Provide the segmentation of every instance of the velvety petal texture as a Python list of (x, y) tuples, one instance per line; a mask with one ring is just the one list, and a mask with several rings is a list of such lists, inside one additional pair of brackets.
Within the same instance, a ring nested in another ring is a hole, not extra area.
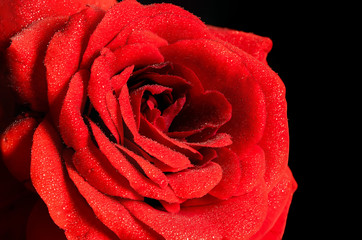
[[(170, 3), (143, 5), (134, 0), (114, 1), (93, 1), (73, 0), (46, 2), (34, 0), (1, 2), (0, 40), (1, 60), (7, 63), (0, 68), (0, 94), (0, 128), (1, 132), (0, 145), (2, 166), (7, 172), (1, 175), (0, 191), (10, 196), (0, 199), (1, 214), (10, 214), (20, 199), (31, 199), (13, 216), (24, 215), (18, 223), (27, 226), (20, 234), (29, 239), (264, 239), (276, 240), (282, 238), (292, 197), (297, 186), (288, 167), (289, 138), (284, 85), (276, 73), (271, 70), (266, 61), (266, 57), (272, 46), (271, 39), (253, 34), (205, 25), (198, 17)], [(14, 226), (0, 224), (1, 237), (15, 236)], [(18, 180), (26, 188), (13, 185)], [(6, 106), (6, 99), (13, 101)]]

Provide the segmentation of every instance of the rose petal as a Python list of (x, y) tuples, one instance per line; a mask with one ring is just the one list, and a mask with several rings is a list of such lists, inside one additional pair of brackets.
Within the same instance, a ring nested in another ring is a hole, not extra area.
[(161, 235), (167, 239), (174, 239), (176, 238), (183, 239), (247, 239), (259, 229), (264, 220), (267, 208), (267, 198), (264, 185), (260, 185), (251, 192), (242, 196), (233, 198), (210, 205), (202, 206), (187, 207), (183, 208), (176, 214), (155, 209), (143, 202), (122, 200), (122, 204), (137, 218), (152, 228)]
[[(206, 26), (202, 22), (199, 18), (179, 7), (171, 4), (167, 4), (154, 4), (146, 6), (143, 10), (138, 12), (138, 15), (135, 15), (133, 21), (125, 25), (123, 29), (121, 29), (119, 33), (108, 45), (111, 49), (120, 48), (125, 45), (129, 38), (134, 32), (143, 31), (149, 31), (161, 38), (162, 40), (152, 38), (154, 37), (147, 36), (148, 40), (157, 46), (161, 46), (165, 43), (172, 43), (182, 39), (212, 38), (213, 37)], [(169, 29), (173, 29), (173, 31), (169, 31)]]
[(95, 138), (98, 144), (100, 149), (104, 154), (115, 169), (128, 180), (132, 188), (136, 191), (141, 195), (145, 197), (156, 199), (164, 200), (171, 203), (180, 201), (169, 187), (161, 188), (145, 177), (132, 165), (110, 141), (94, 123), (90, 122), (91, 127)]
[(37, 119), (30, 117), (26, 117), (15, 122), (4, 131), (1, 136), (0, 148), (1, 150), (1, 157), (4, 162), (9, 170), (19, 181), (24, 182), (30, 180), (30, 173), (31, 149), (34, 131), (38, 124)]
[(94, 187), (100, 191), (111, 196), (115, 196), (132, 199), (140, 200), (144, 199), (133, 190), (128, 181), (128, 180), (117, 172), (115, 168), (111, 165), (106, 157), (94, 144), (90, 142), (87, 147), (85, 147), (77, 151), (73, 156), (73, 163), (77, 170), (84, 179), (88, 182)]
[(235, 153), (230, 150), (226, 148), (217, 149), (217, 158), (212, 161), (221, 166), (223, 175), (221, 180), (219, 184), (210, 191), (209, 194), (216, 197), (220, 199), (228, 199), (233, 196), (234, 196), (239, 187), (240, 183), (241, 173), (240, 165), (240, 161), (238, 157)]
[(220, 92), (216, 91), (208, 91), (204, 94), (197, 96), (191, 96), (190, 103), (185, 106), (174, 120), (170, 127), (170, 131), (176, 131), (178, 132), (183, 131), (200, 130), (211, 127), (212, 128), (218, 128), (230, 120), (231, 116), (232, 108), (231, 106), (224, 96)]
[(61, 228), (65, 230), (65, 233), (68, 238), (83, 238), (87, 237), (97, 239), (105, 239), (113, 237), (111, 232), (105, 228), (103, 224), (96, 219), (92, 211), (71, 182), (67, 176), (61, 159), (60, 152), (62, 149), (61, 139), (47, 117), (39, 125), (34, 134), (34, 140), (32, 149), (31, 164), (31, 178), (34, 186), (40, 196), (47, 205), (50, 215), (55, 223)]
[(152, 45), (146, 44), (134, 44), (132, 45), (128, 45), (121, 49), (116, 50), (114, 53), (106, 48), (102, 51), (102, 55), (95, 60), (92, 66), (91, 75), (89, 83), (88, 92), (89, 97), (92, 104), (99, 114), (105, 124), (115, 137), (117, 134), (117, 130), (109, 114), (106, 103), (106, 94), (112, 90), (111, 80), (110, 80), (113, 75), (127, 67), (135, 65), (136, 67), (163, 62), (163, 58), (158, 49)]
[(129, 150), (123, 146), (119, 145), (116, 145), (124, 154), (136, 161), (143, 171), (151, 180), (157, 184), (162, 188), (166, 188), (168, 184), (168, 182), (167, 178), (163, 172), (158, 168), (151, 163), (149, 161), (142, 157)]
[(90, 78), (88, 88), (88, 95), (91, 103), (98, 113), (100, 117), (109, 130), (119, 142), (118, 132), (113, 120), (107, 107), (107, 94), (112, 91), (111, 81), (110, 80), (112, 76), (116, 73), (115, 67), (116, 61), (117, 63), (116, 56), (108, 49), (104, 49), (101, 55), (94, 62), (92, 66)]
[(265, 172), (265, 155), (263, 149), (256, 145), (252, 147), (239, 154), (240, 163), (241, 169), (241, 175), (239, 188), (237, 192), (239, 196), (240, 195), (244, 194), (250, 191), (258, 184), (263, 180)]
[(104, 15), (104, 11), (88, 6), (83, 10), (72, 16), (63, 30), (56, 33), (53, 37), (48, 46), (48, 47), (44, 62), (47, 72), (48, 94), (49, 105), (53, 120), (58, 124), (58, 117), (60, 110), (66, 91), (68, 82), (72, 76), (78, 69), (81, 56), (88, 41), (90, 34), (103, 16)]
[(188, 207), (199, 206), (203, 206), (220, 203), (222, 200), (219, 199), (210, 195), (211, 194), (206, 194), (206, 195), (200, 198), (187, 199), (186, 201), (182, 203), (182, 207)]
[(182, 154), (172, 150), (161, 144), (139, 134), (137, 130), (136, 124), (133, 113), (131, 105), (127, 86), (125, 85), (122, 89), (119, 99), (122, 115), (125, 123), (131, 132), (134, 138), (134, 142), (140, 146), (144, 150), (152, 156), (156, 157), (160, 161), (173, 168), (184, 169), (188, 168), (191, 165), (189, 160), (186, 156)]
[(132, 106), (133, 113), (135, 114), (135, 119), (137, 127), (137, 129), (139, 129), (141, 118), (141, 105), (143, 96), (146, 91), (150, 92), (153, 95), (157, 95), (163, 93), (171, 93), (172, 89), (160, 85), (154, 84), (156, 85), (145, 85), (139, 88), (138, 88), (130, 93), (130, 97)]
[(137, 145), (133, 142), (129, 140), (125, 139), (125, 147), (126, 147), (132, 151), (143, 157), (146, 161), (148, 161), (162, 172), (178, 172), (185, 169), (185, 167), (175, 168), (169, 166), (164, 163), (156, 158), (151, 156), (139, 146)]
[[(232, 82), (236, 80), (235, 84), (215, 86), (219, 90), (227, 97), (233, 107), (233, 117), (229, 123), (224, 126), (221, 130), (225, 130), (230, 129), (233, 133), (233, 150), (237, 153), (241, 152), (254, 144), (260, 140), (259, 144), (265, 152), (266, 169), (265, 178), (269, 190), (277, 183), (280, 178), (280, 173), (284, 171), (287, 166), (289, 147), (289, 137), (287, 115), (287, 106), (285, 96), (285, 86), (277, 74), (272, 69), (249, 54), (230, 44), (226, 43), (205, 43), (201, 39), (196, 50), (185, 42), (183, 47), (172, 53), (172, 56), (190, 55), (194, 55), (197, 62), (193, 63), (185, 58), (182, 62), (194, 70), (203, 81), (204, 86), (217, 83), (217, 81), (208, 81), (211, 76), (204, 76), (206, 72), (202, 69), (197, 69), (200, 61), (204, 61), (203, 68), (207, 68), (210, 59), (217, 59), (217, 62), (212, 63), (215, 75), (211, 77), (215, 78), (218, 72), (224, 75), (224, 78)], [(202, 57), (205, 52), (201, 53), (202, 46), (204, 46), (208, 56), (211, 53), (208, 49), (218, 46), (219, 50), (215, 49), (212, 53), (218, 53), (226, 56), (220, 57), (210, 56)], [(233, 75), (238, 75), (239, 73), (253, 78), (233, 78)], [(233, 59), (233, 63), (238, 64), (238, 66), (230, 66), (230, 61), (228, 64), (228, 58)], [(225, 69), (232, 72), (237, 69), (238, 73), (229, 75)], [(244, 96), (244, 101), (239, 105), (240, 96)], [(224, 66), (223, 69), (217, 70), (218, 66)], [(195, 56), (201, 56), (200, 60)], [(234, 86), (232, 89), (227, 86)], [(241, 65), (245, 67), (240, 69)], [(235, 110), (239, 113), (235, 114)], [(167, 57), (164, 52), (167, 61)]]
[[(229, 133), (232, 137), (233, 142), (232, 149), (237, 153), (243, 149), (255, 144), (263, 137), (266, 118), (265, 101), (264, 94), (255, 75), (250, 73), (244, 62), (238, 54), (228, 49), (227, 44), (204, 39), (197, 40), (182, 40), (161, 49), (166, 61), (171, 61), (191, 69), (197, 76), (206, 90), (215, 90), (221, 92), (225, 97), (232, 107), (232, 118), (218, 131)], [(267, 68), (264, 66), (260, 66), (258, 70)], [(243, 53), (249, 56), (249, 54)]]
[(140, 133), (146, 136), (147, 136), (155, 141), (164, 145), (183, 154), (191, 159), (200, 159), (203, 157), (202, 156), (198, 151), (191, 147), (186, 143), (179, 141), (169, 137), (165, 134), (156, 128), (145, 119), (142, 116), (141, 123)]
[(154, 72), (148, 72), (150, 73), (145, 73), (140, 75), (141, 78), (149, 80), (163, 86), (172, 88), (173, 90), (173, 95), (178, 99), (181, 95), (185, 95), (186, 90), (190, 89), (190, 85), (191, 85), (188, 81), (183, 78), (179, 76), (170, 75), (166, 74), (161, 74)]
[(211, 138), (203, 142), (184, 142), (188, 145), (192, 147), (202, 147), (219, 148), (228, 146), (232, 144), (231, 136), (229, 134), (223, 133), (219, 133), (217, 134)]
[(239, 55), (245, 63), (247, 67), (258, 83), (265, 97), (266, 119), (265, 129), (261, 140), (259, 146), (264, 150), (265, 154), (266, 167), (265, 178), (267, 186), (269, 190), (278, 182), (281, 177), (281, 173), (286, 169), (288, 161), (289, 145), (289, 135), (287, 113), (287, 105), (285, 97), (285, 86), (277, 74), (268, 67), (241, 51), (237, 51)]
[(237, 47), (248, 53), (262, 62), (266, 63), (266, 58), (268, 54), (272, 47), (272, 42), (269, 38), (265, 37), (261, 37), (261, 36), (250, 33), (223, 28), (212, 26), (208, 26), (209, 30), (217, 37), (223, 40), (228, 42)]
[(35, 22), (11, 38), (11, 44), (7, 51), (7, 58), (10, 70), (11, 70), (11, 81), (16, 91), (24, 103), (30, 103), (31, 108), (36, 111), (46, 111), (48, 108), (47, 89), (46, 72), (43, 62), (47, 46), (51, 38), (59, 29), (63, 27), (68, 18), (66, 17), (48, 17)]
[[(130, 34), (127, 40), (127, 43), (125, 44), (145, 43), (151, 44), (159, 48), (160, 47), (168, 45), (168, 42), (164, 39), (160, 37), (156, 34), (150, 31), (146, 30), (138, 30), (140, 31), (135, 31)], [(111, 48), (113, 47), (109, 46), (107, 47)]]
[(75, 184), (82, 195), (90, 205), (98, 219), (103, 223), (116, 234), (119, 238), (134, 239), (157, 239), (158, 235), (147, 226), (142, 223), (133, 217), (124, 207), (120, 202), (115, 199), (101, 193), (84, 180), (76, 171), (72, 165), (70, 159), (66, 163), (68, 172), (72, 180)]
[(106, 46), (116, 35), (124, 26), (130, 22), (142, 12), (144, 8), (142, 5), (135, 1), (122, 1), (116, 5), (107, 12), (104, 17), (90, 37), (88, 46), (83, 56), (81, 64), (81, 68), (88, 68), (97, 55), (98, 55), (102, 48)]
[(114, 135), (114, 136), (116, 139), (117, 143), (119, 143), (123, 144), (124, 142), (124, 134), (122, 117), (119, 104), (117, 100), (112, 91), (112, 92), (108, 92), (106, 95), (106, 103), (109, 114), (116, 129), (118, 133), (119, 134)]
[(126, 45), (121, 48), (115, 49), (114, 53), (117, 59), (117, 64), (114, 72), (119, 72), (125, 68), (134, 65), (136, 69), (150, 65), (157, 64), (164, 62), (164, 58), (157, 47), (151, 44), (147, 43), (136, 43), (134, 44)]
[(168, 174), (167, 176), (170, 186), (174, 190), (175, 194), (181, 198), (188, 199), (195, 198), (199, 198), (205, 195), (219, 183), (222, 177), (223, 172), (221, 167), (217, 163), (211, 162), (206, 165), (202, 167), (198, 167), (189, 169), (176, 173)]
[(87, 146), (90, 137), (88, 129), (84, 122), (82, 114), (86, 98), (85, 87), (86, 82), (89, 78), (89, 73), (85, 70), (81, 70), (72, 77), (61, 109), (59, 120), (59, 127), (61, 135), (63, 140), (68, 146), (73, 148), (77, 150)]
[(36, 20), (49, 17), (64, 16), (69, 16), (78, 12), (83, 9), (86, 4), (97, 6), (105, 10), (115, 4), (116, 0), (83, 0), (73, 1), (55, 0), (51, 1), (33, 0), (2, 0), (0, 3), (0, 24), (0, 52), (6, 47), (11, 36), (20, 31), (20, 30)]
[(180, 203), (169, 203), (161, 200), (160, 202), (167, 212), (168, 211), (170, 213), (178, 213), (180, 210)]
[(134, 65), (131, 65), (123, 70), (121, 73), (116, 75), (111, 78), (111, 81), (112, 87), (116, 94), (116, 96), (119, 96), (121, 90), (124, 84), (126, 84), (132, 74), (132, 73), (134, 69)]
[(169, 130), (169, 128), (172, 123), (174, 119), (179, 113), (182, 109), (185, 104), (186, 100), (186, 97), (182, 97), (178, 99), (171, 105), (163, 111), (162, 115), (159, 116), (155, 119), (154, 124), (155, 126), (163, 132), (167, 133)]
[(291, 202), (293, 194), (297, 187), (297, 185), (288, 167), (284, 173), (283, 173), (280, 181), (279, 181), (268, 195), (268, 207), (267, 216), (262, 226), (258, 232), (250, 240), (265, 239), (269, 240), (280, 239), (283, 235), (287, 216)]

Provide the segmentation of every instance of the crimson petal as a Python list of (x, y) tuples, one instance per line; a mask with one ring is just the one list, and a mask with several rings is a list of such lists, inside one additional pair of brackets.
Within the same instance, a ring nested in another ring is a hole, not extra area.
[(53, 37), (49, 44), (45, 58), (44, 63), (46, 67), (48, 88), (48, 97), (51, 114), (54, 122), (58, 125), (59, 115), (61, 107), (66, 91), (68, 82), (72, 76), (78, 69), (81, 56), (88, 41), (90, 34), (103, 16), (105, 11), (88, 6), (83, 10), (72, 16), (63, 30), (56, 33)]
[(181, 111), (176, 117), (170, 127), (171, 131), (178, 131), (176, 132), (184, 131), (201, 130), (207, 128), (219, 128), (231, 119), (232, 107), (224, 95), (217, 91), (206, 91), (205, 93), (197, 96), (191, 96), (190, 103), (185, 106)]
[(263, 224), (260, 229), (250, 240), (259, 240), (263, 239), (268, 240), (281, 239), (283, 235), (287, 217), (293, 194), (297, 187), (296, 183), (289, 168), (287, 168), (285, 172), (280, 175), (282, 175), (280, 180), (275, 186), (268, 194), (268, 207), (267, 216)]
[(196, 150), (188, 145), (188, 143), (175, 140), (175, 139), (169, 137), (161, 131), (154, 126), (148, 121), (143, 117), (142, 116), (141, 121), (140, 133), (145, 135), (151, 138), (157, 142), (163, 144), (171, 149), (173, 149), (183, 154), (191, 159), (201, 159), (202, 155)]
[(242, 196), (233, 198), (210, 205), (202, 206), (182, 207), (177, 214), (167, 212), (155, 209), (143, 202), (126, 200), (122, 200), (122, 204), (137, 218), (152, 228), (157, 232), (167, 239), (176, 239), (174, 238), (184, 239), (242, 239), (246, 240), (258, 230), (262, 224), (266, 214), (267, 208), (267, 196), (265, 192), (265, 185), (261, 184), (252, 191)]
[(63, 140), (68, 146), (73, 148), (77, 150), (87, 146), (90, 137), (88, 129), (83, 119), (82, 113), (86, 97), (85, 88), (85, 83), (89, 77), (89, 73), (85, 70), (81, 70), (72, 77), (61, 109), (59, 120), (59, 127), (61, 135)]
[(216, 197), (220, 199), (228, 199), (233, 196), (234, 196), (239, 187), (240, 181), (241, 176), (240, 161), (238, 157), (235, 153), (230, 150), (226, 148), (217, 149), (217, 153), (218, 157), (213, 161), (217, 163), (221, 166), (223, 172), (223, 176), (219, 184), (209, 192), (209, 194)]
[(30, 103), (32, 109), (36, 111), (46, 111), (48, 107), (47, 91), (46, 72), (43, 62), (47, 46), (52, 36), (64, 25), (68, 18), (66, 17), (48, 17), (35, 22), (11, 38), (11, 44), (7, 50), (7, 58), (12, 77), (11, 78), (12, 84), (17, 87), (15, 89), (23, 102)]
[(108, 160), (103, 154), (93, 143), (89, 143), (89, 146), (81, 149), (76, 152), (73, 156), (73, 163), (79, 173), (83, 177), (93, 186), (100, 191), (111, 196), (115, 196), (132, 199), (142, 200), (143, 198), (132, 189), (127, 179), (118, 173), (109, 162)]
[(60, 155), (62, 148), (61, 140), (56, 131), (49, 121), (49, 117), (47, 117), (39, 125), (34, 134), (34, 139), (31, 158), (31, 179), (35, 188), (40, 196), (47, 205), (50, 215), (55, 223), (61, 228), (65, 230), (65, 233), (68, 238), (85, 238), (86, 236), (90, 239), (109, 239), (113, 237), (111, 232), (94, 216), (92, 211), (76, 189), (68, 177), (63, 166), (62, 159)]
[(107, 94), (112, 91), (112, 87), (110, 79), (115, 74), (115, 70), (116, 56), (108, 49), (104, 49), (101, 54), (94, 62), (92, 66), (90, 79), (88, 86), (88, 94), (90, 101), (107, 127), (116, 139), (119, 141), (117, 129), (110, 115), (109, 109), (107, 109)]
[(149, 162), (149, 161), (133, 152), (129, 150), (123, 146), (119, 145), (116, 145), (123, 153), (127, 155), (135, 161), (136, 161), (143, 171), (151, 180), (157, 184), (162, 188), (166, 188), (168, 184), (168, 182), (167, 178), (163, 172), (158, 168)]
[(219, 133), (207, 140), (202, 142), (184, 142), (188, 145), (194, 147), (202, 147), (219, 148), (228, 146), (232, 144), (231, 136), (229, 134), (223, 133)]
[(88, 68), (93, 60), (101, 50), (106, 44), (110, 42), (122, 28), (136, 17), (144, 10), (144, 6), (135, 1), (122, 1), (107, 11), (104, 17), (90, 37), (88, 46), (84, 53), (83, 58), (81, 64), (81, 68)]
[[(266, 119), (265, 101), (263, 92), (255, 76), (251, 74), (238, 54), (228, 49), (225, 45), (226, 43), (217, 42), (213, 40), (201, 39), (196, 40), (182, 40), (161, 49), (166, 61), (170, 61), (186, 67), (190, 69), (195, 73), (205, 89), (218, 91), (223, 94), (232, 107), (232, 116), (230, 120), (221, 127), (219, 131), (228, 133), (232, 136), (233, 142), (232, 148), (237, 153), (244, 148), (251, 146), (258, 142), (263, 136)], [(261, 66), (258, 70), (267, 68), (265, 66)], [(194, 56), (190, 60), (190, 56)]]
[(168, 174), (167, 176), (170, 186), (174, 190), (175, 194), (181, 198), (188, 199), (195, 198), (199, 198), (205, 195), (219, 183), (222, 177), (223, 173), (222, 168), (217, 163), (211, 162), (206, 165), (201, 167), (192, 168), (176, 173)]
[(140, 194), (140, 195), (151, 198), (164, 200), (171, 203), (175, 202), (179, 202), (179, 200), (168, 186), (162, 189), (141, 174), (121, 153), (116, 147), (102, 132), (94, 123), (90, 122), (91, 127), (95, 138), (98, 144), (100, 149), (108, 159), (108, 160), (117, 171), (126, 178), (127, 178), (132, 188)]
[(122, 115), (125, 123), (131, 132), (134, 138), (134, 142), (140, 146), (144, 150), (156, 158), (160, 161), (173, 168), (184, 169), (188, 168), (191, 164), (189, 159), (184, 155), (178, 152), (174, 151), (167, 147), (161, 144), (143, 136), (138, 133), (136, 123), (130, 102), (129, 92), (128, 91), (128, 87), (125, 85), (122, 89), (119, 99)]
[(237, 47), (248, 53), (259, 60), (266, 63), (266, 58), (268, 54), (272, 47), (272, 42), (269, 38), (260, 36), (250, 33), (223, 28), (216, 27), (212, 26), (208, 26), (209, 30), (217, 37), (232, 44)]
[(156, 239), (158, 238), (157, 234), (152, 231), (149, 227), (140, 222), (131, 215), (130, 214), (119, 201), (109, 196), (103, 194), (93, 187), (78, 174), (72, 165), (69, 159), (66, 163), (67, 169), (71, 179), (75, 184), (82, 195), (90, 205), (98, 219), (99, 219), (120, 238), (133, 239)]

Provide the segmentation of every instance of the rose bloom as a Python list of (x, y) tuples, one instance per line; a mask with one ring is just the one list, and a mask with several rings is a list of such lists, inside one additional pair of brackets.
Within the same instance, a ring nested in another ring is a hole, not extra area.
[(125, 0), (119, 3), (111, 1), (71, 0), (67, 1), (3, 0), (1, 4), (0, 40), (1, 54), (0, 126), (1, 132), (0, 239), (143, 239), (282, 239), (289, 208), (296, 185), (288, 166), (289, 139), (284, 85), (276, 73), (271, 70), (265, 59), (273, 44), (270, 39), (248, 33), (205, 25), (200, 19), (179, 7), (169, 4), (142, 5), (134, 0)]

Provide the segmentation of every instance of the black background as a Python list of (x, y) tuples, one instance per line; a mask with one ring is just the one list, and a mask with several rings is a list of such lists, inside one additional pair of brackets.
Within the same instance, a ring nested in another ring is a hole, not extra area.
[[(339, 46), (340, 33), (345, 27), (342, 21), (349, 13), (339, 6), (326, 5), (319, 2), (295, 1), (268, 2), (227, 0), (220, 1), (212, 0), (169, 0), (164, 1), (138, 0), (144, 4), (159, 2), (169, 2), (182, 7), (200, 17), (203, 22), (212, 25), (250, 32), (271, 38), (273, 42), (273, 48), (267, 59), (272, 69), (277, 72), (285, 84), (287, 90), (286, 95), (288, 106), (288, 114), (290, 133), (290, 150), (289, 165), (298, 183), (298, 188), (293, 199), (283, 240), (314, 239), (341, 239), (336, 235), (341, 229), (338, 223), (341, 219), (342, 213), (337, 210), (335, 199), (326, 195), (331, 190), (335, 192), (335, 176), (333, 171), (339, 171), (333, 163), (333, 157), (337, 158), (335, 146), (330, 143), (338, 139), (336, 132), (340, 131), (338, 125), (335, 121), (340, 113), (336, 109), (341, 103), (339, 99), (338, 88), (343, 88), (338, 71), (340, 67)], [(337, 89), (333, 88), (338, 81)]]

